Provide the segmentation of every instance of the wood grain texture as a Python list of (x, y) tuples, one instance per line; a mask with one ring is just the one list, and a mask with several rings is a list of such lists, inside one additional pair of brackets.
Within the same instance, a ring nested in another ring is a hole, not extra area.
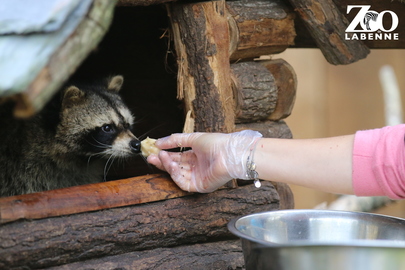
[(294, 22), (295, 15), (292, 9), (281, 1), (273, 0), (268, 1), (258, 0), (240, 0), (238, 1), (227, 1), (227, 6), (231, 38), (230, 45), (230, 60), (248, 59), (252, 59), (261, 55), (266, 55), (280, 53), (290, 46), (294, 44), (295, 33)]
[(227, 230), (227, 223), (234, 218), (256, 212), (278, 210), (280, 205), (280, 197), (272, 183), (263, 181), (261, 188), (256, 188), (252, 185), (248, 185), (234, 189), (224, 189), (208, 194), (196, 194), (189, 196), (133, 206), (129, 206), (104, 210), (30, 221), (23, 220), (0, 225), (0, 269), (24, 269), (43, 268), (108, 256), (143, 250), (216, 241), (236, 238)]
[(169, 248), (159, 248), (152, 250), (139, 251), (118, 255), (101, 258), (54, 267), (48, 268), (48, 270), (66, 270), (70, 269), (81, 270), (109, 270), (113, 269), (130, 270), (148, 270), (152, 269), (157, 270), (180, 270), (187, 269), (200, 270), (215, 269), (238, 270), (244, 269), (244, 263), (242, 250), (240, 240), (223, 241), (180, 246)]
[(268, 69), (275, 79), (275, 83), (277, 87), (277, 102), (275, 108), (268, 118), (270, 120), (276, 121), (287, 118), (292, 112), (294, 105), (296, 97), (297, 85), (297, 77), (295, 72), (293, 68), (289, 63), (282, 59), (275, 59), (268, 61), (260, 61), (260, 63)]
[(234, 102), (230, 74), (229, 51), (229, 30), (225, 7), (225, 0), (193, 3), (173, 3), (168, 6), (169, 16), (171, 20), (172, 29), (178, 64), (178, 99), (184, 99), (186, 112), (191, 111), (191, 115), (195, 120), (195, 126), (194, 131), (207, 132), (232, 132), (234, 128)]
[(272, 138), (280, 138), (291, 139), (292, 135), (291, 131), (286, 123), (282, 120), (278, 121), (264, 120), (265, 121), (261, 121), (249, 123), (245, 123), (237, 124), (235, 129), (236, 131), (247, 130), (249, 130), (247, 129), (259, 131), (263, 136), (263, 137)]
[(253, 62), (243, 62), (239, 63), (231, 64), (233, 82), (235, 86), (235, 94), (237, 95), (236, 102), (236, 117), (235, 122), (237, 123), (254, 122), (260, 120), (267, 119), (274, 110), (276, 106), (278, 89), (273, 75), (267, 68), (259, 63)]
[(38, 219), (106, 209), (115, 207), (119, 207), (156, 201), (183, 196), (191, 194), (181, 190), (166, 174), (153, 174), (120, 180), (77, 186), (61, 189), (29, 194), (0, 198), (0, 224), (14, 221), (20, 219)]

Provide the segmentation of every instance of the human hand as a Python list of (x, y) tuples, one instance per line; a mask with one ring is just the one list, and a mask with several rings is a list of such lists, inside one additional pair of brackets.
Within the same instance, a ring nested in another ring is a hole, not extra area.
[(191, 147), (191, 150), (180, 152), (174, 152), (160, 151), (158, 155), (149, 155), (147, 161), (160, 169), (168, 172), (179, 187), (184, 190), (191, 192), (200, 192), (202, 193), (211, 192), (222, 186), (230, 180), (234, 178), (243, 179), (249, 179), (246, 173), (246, 161), (251, 151), (251, 149), (262, 135), (258, 132), (249, 130), (227, 134), (217, 133), (200, 133), (174, 134), (156, 141), (156, 146), (161, 149), (168, 149), (180, 147)]

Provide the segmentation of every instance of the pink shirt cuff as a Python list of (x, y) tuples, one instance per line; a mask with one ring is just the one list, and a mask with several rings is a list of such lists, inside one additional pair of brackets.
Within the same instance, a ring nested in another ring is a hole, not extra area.
[(405, 198), (405, 146), (404, 138), (405, 132), (405, 125), (397, 125), (399, 126), (387, 127), (372, 130), (358, 131), (355, 136), (353, 151), (353, 169), (352, 176), (354, 193), (358, 196), (387, 196), (393, 199), (401, 199)]

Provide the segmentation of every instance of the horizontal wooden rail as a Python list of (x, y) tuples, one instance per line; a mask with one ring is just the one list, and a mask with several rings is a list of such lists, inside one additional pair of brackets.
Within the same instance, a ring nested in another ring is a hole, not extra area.
[(85, 185), (36, 193), (0, 198), (0, 224), (6, 223), (20, 219), (38, 219), (106, 209), (163, 200), (173, 198), (184, 196), (190, 194), (178, 188), (168, 175), (162, 174), (153, 174), (126, 179)]

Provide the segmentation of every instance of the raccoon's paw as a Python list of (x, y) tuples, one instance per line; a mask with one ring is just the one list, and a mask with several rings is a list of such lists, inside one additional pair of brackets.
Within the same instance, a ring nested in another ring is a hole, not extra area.
[(153, 139), (148, 137), (142, 141), (141, 142), (141, 151), (143, 156), (147, 157), (152, 154), (158, 154), (160, 150), (159, 148), (155, 146), (156, 139)]

